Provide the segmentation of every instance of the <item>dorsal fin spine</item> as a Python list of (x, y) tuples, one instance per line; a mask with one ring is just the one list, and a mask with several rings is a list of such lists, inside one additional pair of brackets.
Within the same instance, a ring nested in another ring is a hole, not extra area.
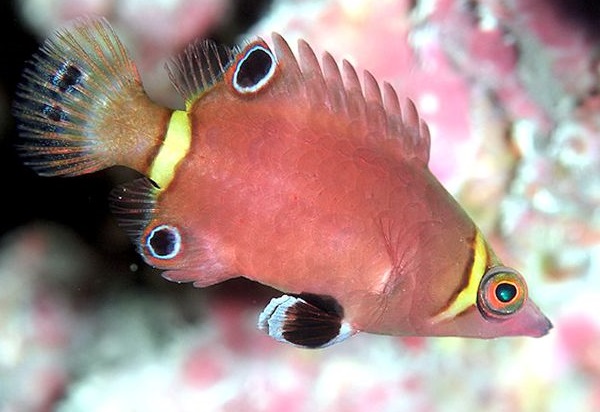
[(237, 47), (232, 48), (216, 44), (212, 41), (208, 40), (193, 42), (179, 55), (167, 62), (166, 67), (170, 80), (175, 88), (185, 100), (188, 109), (202, 94), (216, 83), (222, 79), (228, 68), (234, 60), (239, 51)]
[(285, 78), (296, 83), (295, 79), (300, 78), (299, 87), (293, 90), (299, 97), (304, 96), (310, 105), (317, 108), (321, 106), (335, 113), (342, 113), (352, 121), (362, 121), (368, 133), (367, 139), (398, 139), (398, 153), (406, 159), (416, 159), (425, 166), (428, 164), (430, 140), (429, 131), (425, 123), (419, 116), (413, 102), (409, 100), (402, 109), (397, 95), (390, 83), (383, 83), (382, 88), (370, 72), (364, 70), (362, 85), (352, 64), (346, 60), (342, 61), (341, 71), (331, 54), (324, 52), (320, 63), (308, 43), (303, 40), (298, 40), (298, 59), (293, 56), (284, 40), (277, 34), (273, 34), (278, 60), (292, 71), (298, 69), (301, 73), (286, 73)]

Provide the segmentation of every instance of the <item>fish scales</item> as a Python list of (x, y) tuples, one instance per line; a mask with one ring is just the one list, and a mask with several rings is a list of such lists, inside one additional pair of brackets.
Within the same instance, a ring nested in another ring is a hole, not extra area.
[(270, 45), (261, 38), (230, 48), (205, 40), (195, 42), (166, 66), (169, 77), (186, 102), (183, 110), (161, 107), (147, 97), (135, 66), (109, 23), (104, 18), (81, 18), (48, 38), (27, 68), (18, 89), (14, 112), (20, 133), (19, 150), (25, 162), (41, 175), (75, 176), (122, 164), (147, 176), (115, 188), (110, 197), (113, 212), (147, 263), (163, 270), (165, 279), (205, 287), (240, 275), (280, 290), (282, 295), (271, 300), (259, 316), (258, 327), (277, 340), (302, 347), (319, 348), (336, 344), (359, 332), (394, 335), (492, 337), (545, 335), (552, 325), (528, 296), (526, 280), (517, 270), (502, 265), (476, 225), (428, 169), (430, 133), (411, 100), (401, 101), (390, 83), (380, 83), (366, 70), (361, 79), (349, 61), (338, 62), (327, 52), (319, 60), (307, 42), (299, 40), (297, 58), (284, 38), (274, 32)]

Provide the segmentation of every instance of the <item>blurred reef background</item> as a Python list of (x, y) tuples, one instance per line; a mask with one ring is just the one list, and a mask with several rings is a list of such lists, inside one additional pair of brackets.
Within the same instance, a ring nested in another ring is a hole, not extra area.
[[(599, 411), (600, 399), (600, 3), (594, 0), (189, 0), (17, 0), (2, 3), (2, 26), (7, 36), (1, 44), (3, 60), (0, 77), (0, 170), (4, 181), (0, 225), (0, 412), (94, 411), (298, 411)], [(132, 178), (132, 172), (119, 168), (71, 179), (38, 177), (19, 162), (13, 147), (16, 135), (9, 109), (22, 68), (42, 39), (65, 22), (81, 14), (105, 15), (114, 25), (136, 61), (150, 96), (173, 107), (182, 105), (163, 68), (164, 62), (198, 36), (232, 44), (253, 36), (281, 32), (294, 47), (296, 38), (304, 38), (319, 52), (326, 50), (393, 84), (400, 95), (412, 98), (432, 130), (432, 170), (471, 214), (505, 262), (518, 267), (528, 281), (531, 294), (556, 327), (542, 339), (514, 338), (486, 341), (451, 338), (404, 338), (362, 335), (325, 350), (309, 351), (278, 344), (255, 329), (256, 319), (274, 291), (240, 279), (205, 289), (167, 282), (143, 263), (108, 212), (107, 195), (112, 187)]]

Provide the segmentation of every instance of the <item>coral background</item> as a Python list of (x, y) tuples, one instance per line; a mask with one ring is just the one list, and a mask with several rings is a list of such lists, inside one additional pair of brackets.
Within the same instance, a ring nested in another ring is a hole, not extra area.
[[(11, 34), (1, 43), (3, 59), (0, 88), (0, 146), (4, 217), (0, 223), (0, 412), (43, 411), (543, 411), (600, 411), (600, 99), (599, 95), (600, 3), (581, 0), (431, 0), (193, 1), (23, 0), (2, 4), (3, 27)], [(326, 50), (393, 84), (401, 95), (412, 98), (432, 129), (432, 170), (467, 209), (505, 261), (517, 267), (526, 276), (531, 294), (556, 327), (542, 339), (516, 338), (485, 341), (454, 338), (404, 338), (362, 335), (325, 350), (302, 350), (276, 343), (255, 329), (257, 315), (276, 291), (239, 279), (203, 290), (164, 281), (156, 271), (144, 265), (107, 211), (106, 197), (111, 187), (130, 179), (133, 174), (120, 168), (71, 179), (42, 179), (20, 164), (13, 147), (17, 135), (8, 110), (22, 67), (41, 39), (71, 17), (89, 13), (105, 15), (113, 23), (139, 65), (147, 90), (156, 100), (172, 105), (181, 104), (168, 82), (162, 63), (195, 37), (209, 37), (228, 43), (278, 30), (291, 42), (302, 36), (318, 51)]]

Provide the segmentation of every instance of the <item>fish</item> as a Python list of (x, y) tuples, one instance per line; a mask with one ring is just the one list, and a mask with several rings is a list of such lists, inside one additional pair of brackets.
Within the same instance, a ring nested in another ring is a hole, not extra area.
[(146, 93), (134, 61), (105, 17), (80, 17), (50, 35), (27, 64), (12, 107), (19, 135), (16, 149), (25, 163), (41, 176), (77, 176), (120, 165), (135, 170), (143, 175), (113, 189), (108, 197), (113, 214), (147, 264), (160, 270), (164, 278), (176, 282), (191, 282), (200, 289), (240, 276), (278, 290), (258, 316), (257, 327), (276, 340), (303, 348), (324, 348), (343, 341), (360, 332), (394, 336), (451, 336), (486, 339), (509, 336), (542, 337), (553, 325), (529, 296), (524, 275), (502, 263), (474, 222), (429, 169), (430, 130), (410, 98), (400, 99), (390, 82), (378, 82), (368, 70), (360, 77), (351, 63), (344, 59), (340, 64), (326, 51), (319, 60), (308, 42), (298, 39), (296, 55), (282, 35), (273, 32), (269, 42), (259, 37), (231, 47), (208, 40), (196, 40), (166, 64), (166, 73), (185, 103), (180, 109), (158, 105)]

